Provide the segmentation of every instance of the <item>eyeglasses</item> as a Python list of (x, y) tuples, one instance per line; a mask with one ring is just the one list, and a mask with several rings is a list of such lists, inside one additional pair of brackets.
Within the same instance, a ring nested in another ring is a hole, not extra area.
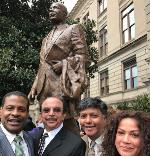
[(53, 113), (58, 113), (63, 112), (63, 109), (59, 107), (55, 107), (53, 108), (43, 108), (42, 111), (43, 113), (47, 113), (51, 111), (52, 109)]

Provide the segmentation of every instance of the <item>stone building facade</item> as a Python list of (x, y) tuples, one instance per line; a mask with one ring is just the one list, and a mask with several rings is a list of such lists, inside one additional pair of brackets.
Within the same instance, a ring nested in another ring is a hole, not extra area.
[(150, 0), (78, 0), (76, 4), (72, 10), (69, 14), (70, 18), (79, 20), (81, 23), (85, 22), (89, 19), (94, 19), (96, 22), (96, 28), (95, 28), (98, 32), (98, 42), (94, 44), (98, 49), (99, 52), (98, 71), (95, 75), (95, 78), (90, 80), (90, 96), (100, 96), (103, 100), (109, 104), (132, 100), (137, 96), (144, 93), (148, 93), (150, 82)]

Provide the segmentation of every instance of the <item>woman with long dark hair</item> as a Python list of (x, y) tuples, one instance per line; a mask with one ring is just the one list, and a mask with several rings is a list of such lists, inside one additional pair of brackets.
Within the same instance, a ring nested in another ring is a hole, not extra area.
[(150, 156), (150, 115), (147, 114), (143, 112), (128, 111), (123, 111), (118, 113), (111, 118), (110, 119), (109, 123), (107, 126), (102, 146), (103, 148), (103, 156)]

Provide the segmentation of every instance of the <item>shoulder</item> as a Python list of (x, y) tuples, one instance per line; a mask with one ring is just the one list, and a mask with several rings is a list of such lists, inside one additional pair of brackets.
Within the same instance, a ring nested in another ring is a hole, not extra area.
[(40, 127), (35, 127), (37, 128), (33, 128), (30, 132), (29, 130), (28, 133), (31, 137), (36, 138), (37, 136), (41, 136), (44, 130), (44, 129)]
[(71, 130), (64, 129), (64, 130), (66, 134), (65, 137), (66, 135), (66, 140), (67, 140), (74, 143), (75, 144), (80, 144), (78, 145), (85, 144), (85, 143), (81, 138), (80, 136), (70, 131)]
[(0, 139), (3, 139), (1, 140), (6, 139), (6, 135), (3, 131), (0, 125)]
[(82, 25), (80, 24), (72, 24), (74, 25), (70, 25), (70, 28), (73, 36), (80, 37), (78, 38), (84, 37), (85, 39), (85, 33)]

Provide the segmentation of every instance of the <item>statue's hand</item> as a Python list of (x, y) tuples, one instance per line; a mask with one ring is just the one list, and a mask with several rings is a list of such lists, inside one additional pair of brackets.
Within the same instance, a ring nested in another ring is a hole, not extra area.
[(31, 101), (33, 101), (35, 99), (36, 93), (36, 89), (34, 88), (33, 87), (28, 95), (28, 99)]
[(55, 72), (55, 73), (60, 74), (61, 74), (62, 70), (62, 62), (60, 60), (59, 62), (53, 65), (52, 67)]

